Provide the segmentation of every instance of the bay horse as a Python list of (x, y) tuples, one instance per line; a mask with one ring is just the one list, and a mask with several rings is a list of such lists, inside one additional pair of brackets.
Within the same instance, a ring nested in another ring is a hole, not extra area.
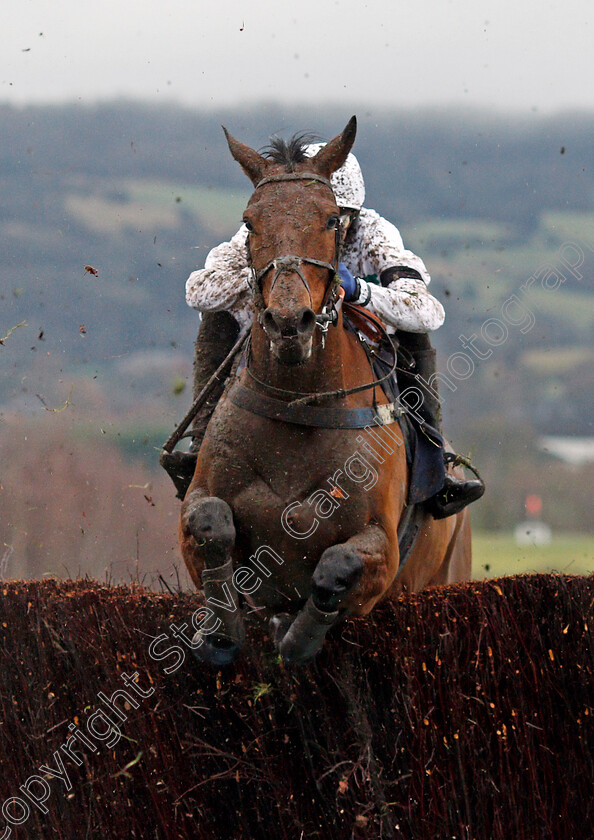
[(425, 512), (416, 541), (404, 568), (399, 568), (398, 525), (407, 512), (408, 468), (399, 420), (381, 388), (371, 388), (372, 371), (362, 342), (344, 326), (338, 275), (340, 213), (328, 179), (345, 161), (356, 137), (356, 117), (312, 158), (296, 153), (283, 162), (259, 153), (225, 133), (231, 153), (255, 187), (245, 211), (255, 313), (246, 365), (218, 403), (198, 454), (195, 472), (182, 505), (179, 527), (181, 552), (195, 586), (204, 591), (208, 607), (194, 628), (193, 651), (199, 659), (220, 666), (235, 659), (244, 641), (244, 611), (268, 620), (272, 638), (285, 663), (307, 662), (322, 647), (327, 630), (349, 616), (366, 616), (378, 601), (431, 586), (469, 579), (471, 560), (468, 511), (437, 521)]

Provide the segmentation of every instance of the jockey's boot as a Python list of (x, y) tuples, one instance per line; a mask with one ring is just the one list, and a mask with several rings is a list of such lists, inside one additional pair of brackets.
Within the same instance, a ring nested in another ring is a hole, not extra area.
[[(227, 312), (203, 313), (195, 345), (193, 369), (193, 401), (197, 397), (208, 381), (230, 352), (237, 340), (239, 327), (235, 319)], [(223, 392), (226, 381), (226, 377), (215, 384), (206, 400), (198, 411), (193, 421), (191, 430), (192, 440), (189, 452), (175, 451), (171, 453), (161, 452), (160, 462), (171, 478), (177, 490), (177, 497), (183, 500), (194, 474), (197, 457), (208, 423)]]
[[(398, 331), (397, 335), (400, 345), (412, 358), (414, 365), (403, 376), (399, 371), (399, 377), (406, 387), (413, 386), (421, 392), (423, 399), (422, 404), (415, 408), (416, 413), (443, 438), (442, 427), (441, 406), (436, 381), (430, 382), (436, 371), (436, 351), (432, 348), (427, 334), (416, 334)], [(484, 493), (485, 487), (483, 481), (479, 479), (468, 480), (458, 478), (446, 471), (444, 484), (440, 491), (424, 503), (435, 519), (441, 519), (456, 514), (469, 504), (479, 499)], [(456, 458), (453, 453), (443, 454), (447, 464)]]
[[(208, 381), (229, 354), (237, 340), (239, 333), (239, 325), (229, 312), (204, 312), (195, 344), (193, 371), (194, 376), (193, 399), (195, 400)], [(190, 448), (190, 453), (198, 453), (211, 417), (225, 387), (229, 371), (228, 369), (219, 382), (215, 384), (206, 400), (198, 411), (192, 424), (192, 442)]]

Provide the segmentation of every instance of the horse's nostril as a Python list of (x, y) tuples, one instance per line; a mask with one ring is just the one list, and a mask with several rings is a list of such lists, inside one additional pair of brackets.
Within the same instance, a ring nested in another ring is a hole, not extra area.
[(280, 335), (281, 331), (280, 327), (272, 311), (268, 307), (263, 314), (262, 319), (262, 324), (264, 328), (268, 334)]
[(316, 320), (315, 314), (311, 308), (304, 308), (297, 322), (297, 329), (300, 334), (311, 332), (315, 326)]
[(271, 308), (267, 308), (261, 316), (262, 325), (270, 338), (275, 340), (297, 338), (308, 338), (313, 331), (316, 321), (315, 313), (307, 306), (302, 309), (289, 315), (283, 315)]

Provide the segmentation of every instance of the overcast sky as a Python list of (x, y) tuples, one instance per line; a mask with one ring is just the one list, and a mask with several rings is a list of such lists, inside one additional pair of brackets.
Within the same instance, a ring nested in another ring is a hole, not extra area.
[(280, 103), (365, 103), (392, 107), (465, 105), (543, 113), (569, 108), (594, 109), (594, 12), (590, 0), (554, 1), (519, 0), (294, 0), (105, 0), (3, 0), (0, 33), (0, 100), (15, 103), (79, 100), (85, 103), (121, 96), (157, 102), (174, 101), (189, 105), (217, 107), (250, 101), (276, 101)]

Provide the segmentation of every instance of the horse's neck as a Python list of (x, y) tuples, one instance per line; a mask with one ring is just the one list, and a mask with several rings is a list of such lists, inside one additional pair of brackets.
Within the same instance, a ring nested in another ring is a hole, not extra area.
[(291, 366), (281, 364), (274, 356), (270, 348), (269, 341), (263, 329), (256, 323), (252, 329), (251, 340), (251, 358), (250, 367), (255, 377), (270, 387), (305, 393), (323, 392), (345, 387), (345, 369), (343, 363), (343, 350), (344, 346), (342, 324), (337, 327), (330, 327), (327, 333), (324, 350), (321, 345), (321, 333), (314, 335), (314, 345), (312, 354), (308, 360), (301, 365)]

